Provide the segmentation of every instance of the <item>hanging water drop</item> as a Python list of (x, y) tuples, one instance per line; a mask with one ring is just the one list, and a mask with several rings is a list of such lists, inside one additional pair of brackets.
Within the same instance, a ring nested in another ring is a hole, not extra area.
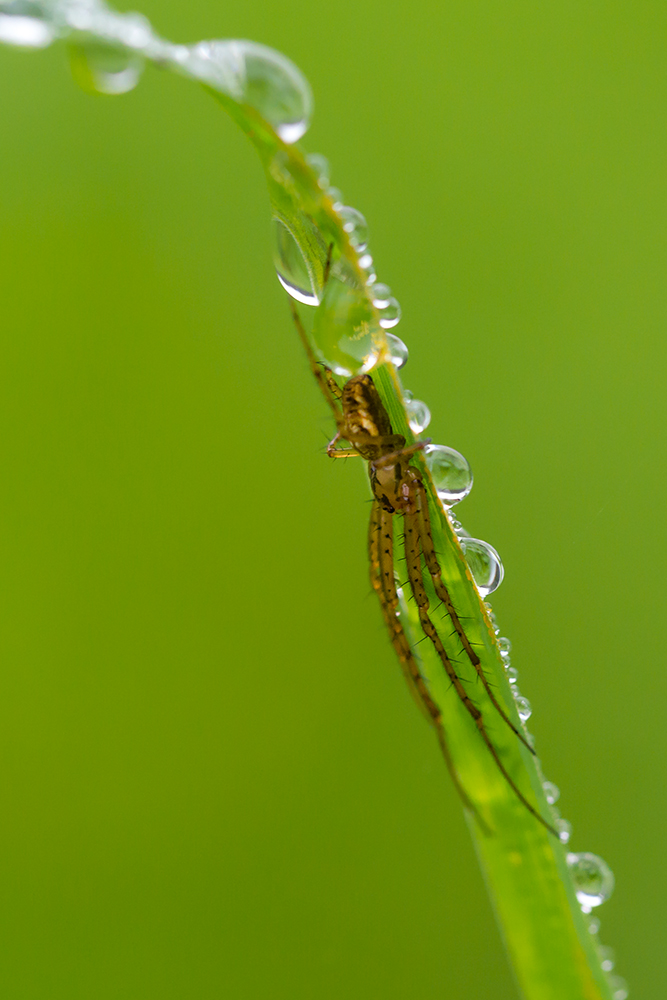
[(391, 290), (389, 286), (384, 283), (379, 282), (374, 285), (372, 291), (372, 298), (374, 306), (379, 309), (382, 309), (389, 305), (391, 298)]
[(135, 53), (128, 53), (118, 48), (98, 43), (90, 42), (83, 45), (70, 45), (70, 62), (73, 76), (76, 81), (85, 91), (108, 95), (119, 95), (129, 92), (135, 88), (141, 76), (144, 65), (143, 59)]
[(274, 264), (279, 281), (285, 290), (296, 300), (306, 305), (317, 306), (319, 302), (319, 297), (315, 290), (315, 283), (312, 271), (308, 266), (305, 257), (291, 232), (280, 219), (274, 218), (273, 222), (274, 236)]
[(10, 45), (25, 48), (41, 49), (46, 47), (55, 39), (55, 32), (52, 26), (40, 17), (26, 16), (32, 5), (20, 4), (15, 3), (10, 6), (17, 13), (0, 13), (0, 42)]
[(567, 855), (567, 862), (570, 868), (575, 887), (577, 898), (584, 912), (590, 912), (591, 908), (598, 906), (606, 900), (613, 892), (615, 881), (612, 871), (600, 857), (588, 852), (582, 853), (571, 853)]
[(336, 187), (327, 187), (326, 193), (331, 200), (336, 211), (340, 211), (343, 206), (343, 193)]
[(216, 40), (201, 42), (190, 49), (189, 56), (181, 69), (238, 102), (254, 108), (275, 130), (284, 143), (291, 144), (301, 138), (309, 127), (313, 105), (312, 93), (308, 82), (295, 64), (281, 53), (258, 43), (245, 40)]
[(560, 796), (560, 790), (553, 782), (547, 781), (543, 781), (543, 787), (547, 801), (550, 805), (554, 805), (558, 800)]
[(400, 305), (396, 297), (390, 296), (383, 307), (379, 308), (380, 324), (384, 329), (390, 329), (396, 326), (400, 321), (402, 313)]
[(612, 992), (612, 1000), (627, 1000), (629, 994), (627, 982), (622, 977), (614, 975), (610, 977), (609, 981)]
[(408, 393), (404, 393), (405, 401), (405, 406), (408, 417), (408, 421), (410, 428), (414, 434), (419, 435), (429, 426), (431, 419), (431, 414), (429, 408), (423, 401), (415, 399)]
[(306, 160), (313, 170), (317, 177), (319, 186), (324, 190), (328, 187), (330, 179), (330, 168), (328, 160), (322, 154), (312, 153), (306, 156)]
[(532, 714), (532, 707), (528, 699), (523, 696), (519, 695), (517, 690), (517, 697), (514, 698), (519, 716), (522, 722), (526, 722)]
[(428, 444), (424, 450), (425, 460), (438, 495), (445, 505), (449, 506), (458, 502), (468, 495), (473, 485), (473, 477), (468, 463), (464, 456), (454, 449), (443, 445)]
[(350, 206), (344, 205), (337, 211), (343, 221), (343, 228), (348, 236), (351, 245), (355, 248), (358, 253), (362, 253), (366, 249), (368, 242), (368, 226), (365, 218), (361, 212)]
[(517, 685), (518, 681), (518, 672), (516, 668), (509, 666), (506, 669), (506, 674), (510, 685)]
[[(377, 280), (377, 276), (374, 265), (372, 255), (366, 252), (359, 257), (359, 267), (365, 272), (366, 285), (374, 287)], [(379, 325), (382, 325), (381, 320)]]
[(600, 920), (596, 917), (592, 917), (589, 922), (588, 926), (588, 930), (590, 934), (595, 936), (599, 934), (600, 926)]
[(395, 335), (389, 333), (385, 335), (388, 355), (388, 359), (395, 368), (400, 369), (404, 367), (408, 360), (409, 354), (407, 346), (400, 338)]
[(614, 969), (615, 961), (615, 954), (614, 949), (609, 946), (601, 946), (598, 952), (602, 969), (606, 972), (610, 972)]
[(497, 640), (497, 644), (501, 655), (503, 659), (509, 661), (509, 656), (512, 648), (510, 640), (506, 637), (499, 637)]
[(496, 550), (488, 543), (480, 539), (472, 538), (461, 539), (461, 544), (472, 575), (483, 598), (494, 591), (501, 585), (504, 575), (504, 569), (500, 558)]
[(558, 832), (560, 843), (567, 844), (571, 838), (572, 830), (572, 824), (566, 819), (562, 818), (558, 818), (555, 823), (555, 826)]

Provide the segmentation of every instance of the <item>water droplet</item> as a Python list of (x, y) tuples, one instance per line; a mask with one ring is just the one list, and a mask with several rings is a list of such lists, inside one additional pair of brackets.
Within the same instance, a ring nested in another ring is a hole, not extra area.
[(555, 804), (558, 800), (560, 796), (560, 790), (553, 782), (547, 781), (543, 781), (543, 787), (547, 801), (551, 805)]
[(372, 294), (373, 303), (376, 308), (381, 309), (385, 308), (389, 303), (391, 299), (391, 290), (389, 286), (383, 283), (377, 283), (373, 287)]
[(330, 179), (330, 168), (328, 160), (322, 154), (312, 153), (306, 156), (307, 161), (317, 176), (319, 186), (324, 190), (328, 187)]
[(341, 258), (332, 268), (327, 282), (322, 292), (321, 301), (313, 320), (313, 339), (321, 357), (335, 373), (343, 376), (359, 374), (369, 371), (378, 361), (382, 345), (379, 335), (380, 331), (375, 320), (364, 286), (360, 284), (355, 273), (345, 260)]
[(598, 951), (602, 969), (606, 972), (610, 972), (614, 969), (615, 961), (615, 954), (614, 949), (609, 946), (601, 946)]
[(419, 435), (429, 426), (431, 419), (431, 414), (429, 408), (423, 401), (412, 398), (406, 398), (405, 406), (408, 417), (408, 421), (410, 428), (414, 434)]
[(468, 495), (473, 485), (473, 477), (467, 460), (455, 449), (442, 445), (429, 444), (425, 447), (424, 452), (426, 462), (439, 498), (448, 506), (458, 502)]
[(569, 842), (572, 832), (572, 824), (566, 819), (560, 818), (555, 821), (555, 826), (559, 834), (559, 839), (561, 843), (566, 844)]
[(497, 644), (499, 648), (501, 656), (505, 659), (509, 660), (509, 656), (512, 647), (511, 642), (507, 637), (499, 637), (497, 640)]
[(499, 556), (495, 549), (485, 541), (474, 538), (462, 539), (461, 544), (473, 577), (483, 598), (494, 591), (501, 585), (504, 575), (504, 569)]
[(327, 195), (331, 200), (336, 211), (339, 211), (343, 206), (343, 194), (337, 187), (328, 187), (326, 190)]
[(362, 253), (366, 249), (368, 242), (368, 226), (365, 218), (361, 212), (350, 206), (343, 206), (337, 211), (343, 221), (343, 229), (347, 233), (351, 245), (356, 249), (358, 253)]
[(588, 929), (589, 933), (594, 936), (598, 934), (600, 929), (600, 920), (596, 917), (594, 917), (589, 920)]
[(319, 297), (315, 290), (315, 283), (312, 271), (308, 266), (307, 262), (291, 232), (281, 220), (274, 218), (273, 222), (274, 234), (274, 263), (279, 281), (285, 290), (296, 300), (307, 305), (316, 306), (319, 302)]
[(570, 867), (576, 891), (577, 898), (584, 912), (590, 912), (590, 909), (601, 904), (612, 894), (615, 883), (613, 873), (601, 858), (589, 852), (582, 853), (571, 853), (567, 855), (567, 862)]
[(409, 352), (407, 347), (403, 341), (397, 336), (387, 332), (386, 337), (387, 349), (390, 362), (398, 369), (404, 367), (408, 360), (409, 356)]
[(38, 17), (22, 16), (18, 14), (10, 14), (0, 13), (0, 42), (18, 47), (39, 49), (47, 47), (55, 38), (55, 32), (51, 25)]
[(397, 299), (391, 296), (383, 307), (379, 309), (380, 321), (380, 325), (385, 329), (390, 329), (396, 326), (400, 321), (402, 313), (400, 305)]
[(283, 142), (290, 144), (301, 138), (309, 127), (313, 104), (312, 94), (309, 83), (295, 64), (280, 52), (255, 42), (244, 40), (215, 40), (201, 42), (190, 49), (189, 57), (181, 67), (187, 72), (240, 103), (254, 108), (276, 131)]
[(518, 695), (518, 691), (515, 700), (516, 706), (520, 718), (522, 722), (526, 722), (532, 714), (532, 706), (526, 697)]
[(516, 685), (518, 682), (518, 672), (516, 668), (509, 666), (506, 669), (506, 674), (510, 685)]
[(366, 277), (366, 284), (374, 287), (377, 279), (377, 275), (375, 271), (372, 255), (365, 253), (360, 256), (358, 263), (361, 268), (365, 273)]
[(135, 53), (129, 53), (115, 47), (94, 42), (70, 46), (70, 62), (74, 79), (85, 91), (110, 95), (121, 95), (134, 89), (139, 81), (144, 65), (143, 59)]
[(622, 977), (614, 975), (610, 977), (609, 981), (612, 992), (612, 996), (613, 1000), (627, 1000), (629, 993), (627, 982)]

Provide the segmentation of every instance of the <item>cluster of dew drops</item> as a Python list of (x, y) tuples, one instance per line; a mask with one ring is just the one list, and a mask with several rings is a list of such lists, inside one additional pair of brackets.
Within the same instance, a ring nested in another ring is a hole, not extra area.
[[(60, 37), (78, 44), (93, 87), (105, 94), (123, 94), (137, 85), (146, 61), (201, 82), (257, 110), (286, 144), (299, 140), (310, 125), (313, 103), (309, 84), (298, 68), (281, 53), (254, 42), (235, 40), (202, 41), (191, 45), (177, 45), (159, 37), (143, 14), (117, 12), (100, 0), (0, 0), (0, 43), (27, 49), (43, 49)], [(502, 583), (504, 572), (500, 556), (490, 544), (467, 534), (451, 508), (469, 494), (474, 482), (468, 461), (457, 451), (445, 445), (429, 444), (425, 449), (425, 459), (439, 497), (458, 538), (482, 599), (488, 597)], [(341, 192), (330, 185), (329, 166), (324, 156), (315, 153), (306, 157), (339, 218), (350, 244), (356, 250), (360, 269), (365, 273), (367, 288), (386, 336), (389, 359), (398, 370), (404, 368), (409, 352), (403, 341), (392, 331), (401, 319), (401, 307), (388, 286), (378, 281), (368, 243), (368, 225), (360, 211), (345, 204)], [(589, 918), (588, 929), (595, 937), (602, 970), (608, 974), (613, 1000), (626, 1000), (628, 993), (624, 980), (612, 975), (614, 958), (612, 950), (597, 943), (599, 920), (589, 914), (612, 894), (615, 877), (604, 861), (593, 853), (567, 853), (567, 861), (581, 909)], [(510, 662), (511, 643), (501, 635), (491, 605), (485, 601), (485, 608), (495, 633), (497, 645), (521, 720), (525, 725), (531, 714), (530, 702), (519, 693), (517, 672)], [(405, 389), (403, 396), (411, 431), (418, 435), (428, 427), (431, 417), (428, 406)], [(542, 783), (562, 844), (568, 844), (572, 828), (555, 807), (560, 790), (550, 781)], [(286, 260), (281, 263), (279, 254), (276, 262), (280, 282), (296, 299), (317, 305), (292, 278)]]

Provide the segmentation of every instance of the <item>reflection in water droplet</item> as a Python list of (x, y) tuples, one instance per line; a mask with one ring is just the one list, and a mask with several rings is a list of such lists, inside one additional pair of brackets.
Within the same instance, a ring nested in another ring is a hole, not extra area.
[(584, 912), (590, 912), (590, 909), (603, 903), (613, 892), (615, 881), (613, 874), (603, 859), (589, 852), (571, 853), (567, 855), (567, 862), (570, 868), (578, 900)]
[(400, 321), (402, 312), (399, 302), (392, 296), (387, 300), (386, 305), (379, 309), (380, 325), (385, 329), (390, 329), (396, 326)]
[(290, 144), (301, 138), (309, 126), (313, 105), (312, 93), (308, 82), (295, 64), (280, 52), (255, 42), (244, 40), (215, 40), (201, 42), (191, 48), (187, 60), (180, 64), (182, 69), (238, 102), (254, 108), (276, 131), (283, 142)]
[(425, 460), (438, 495), (445, 505), (449, 506), (462, 500), (471, 490), (473, 483), (473, 477), (467, 460), (455, 449), (442, 445), (428, 444), (424, 450)]
[(516, 685), (518, 682), (518, 672), (516, 668), (510, 666), (506, 668), (506, 672), (508, 680), (511, 685)]
[(414, 434), (419, 435), (429, 426), (431, 419), (431, 414), (429, 408), (423, 401), (412, 398), (411, 394), (405, 393), (405, 406), (408, 417), (408, 421), (410, 428)]
[(328, 160), (322, 154), (312, 153), (306, 156), (307, 163), (311, 166), (317, 177), (319, 186), (325, 191), (330, 182), (330, 168)]
[(20, 47), (40, 49), (48, 46), (55, 39), (55, 32), (49, 24), (38, 18), (13, 14), (0, 13), (0, 42)]
[(526, 722), (532, 714), (532, 706), (526, 697), (518, 695), (518, 691), (515, 700), (516, 706), (520, 718), (522, 722)]
[(568, 843), (571, 837), (572, 831), (572, 826), (570, 822), (564, 818), (560, 818), (555, 821), (555, 826), (558, 831), (560, 842), (564, 844)]
[(387, 348), (390, 362), (398, 369), (404, 367), (408, 360), (409, 356), (409, 352), (407, 347), (403, 341), (395, 335), (388, 333), (386, 337)]
[(614, 949), (609, 946), (601, 946), (598, 951), (602, 969), (606, 972), (610, 972), (613, 970), (615, 963), (615, 954)]
[(555, 804), (558, 800), (560, 796), (560, 790), (553, 782), (547, 781), (543, 781), (543, 787), (547, 801), (551, 805)]
[(622, 977), (614, 975), (610, 977), (609, 981), (612, 992), (612, 1000), (627, 1000), (629, 993), (627, 982)]
[(589, 933), (592, 935), (598, 935), (600, 928), (600, 921), (596, 916), (590, 919), (588, 926)]
[(361, 212), (350, 206), (343, 206), (337, 211), (343, 221), (343, 229), (347, 233), (351, 245), (360, 253), (366, 249), (368, 241), (368, 226), (365, 218)]
[(303, 304), (315, 306), (319, 304), (319, 298), (314, 289), (314, 282), (305, 258), (291, 232), (281, 220), (274, 218), (273, 222), (274, 236), (274, 263), (279, 281), (285, 290), (295, 299)]
[(483, 540), (471, 538), (461, 540), (462, 547), (472, 575), (483, 598), (494, 591), (501, 585), (504, 575), (504, 570), (499, 555), (493, 547)]
[(144, 66), (143, 58), (134, 53), (128, 53), (120, 49), (90, 41), (84, 46), (72, 46), (70, 51), (73, 75), (77, 82), (86, 90), (108, 95), (120, 95), (132, 91), (139, 82)]

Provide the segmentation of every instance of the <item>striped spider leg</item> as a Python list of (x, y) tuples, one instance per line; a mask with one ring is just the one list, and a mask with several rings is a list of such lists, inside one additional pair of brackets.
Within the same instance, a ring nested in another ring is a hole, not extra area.
[[(532, 753), (531, 747), (500, 705), (491, 688), (457, 614), (443, 580), (433, 542), (426, 490), (419, 471), (409, 464), (411, 457), (426, 446), (425, 440), (407, 447), (403, 435), (394, 434), (388, 415), (370, 375), (353, 376), (340, 390), (330, 370), (316, 361), (296, 309), (292, 303), (293, 316), (307, 352), (313, 372), (336, 418), (337, 432), (327, 448), (328, 455), (334, 458), (359, 456), (367, 460), (373, 499), (369, 530), (369, 552), (371, 583), (379, 599), (385, 623), (412, 693), (435, 728), (447, 767), (464, 805), (484, 824), (463, 787), (449, 751), (441, 712), (432, 697), (398, 616), (398, 597), (394, 567), (394, 518), (398, 513), (403, 517), (405, 533), (405, 551), (410, 588), (417, 607), (422, 630), (433, 646), (458, 697), (472, 718), (497, 767), (519, 800), (536, 819), (557, 837), (557, 832), (527, 800), (507, 771), (488, 733), (480, 710), (470, 698), (429, 614), (430, 604), (423, 579), (422, 554), (437, 596), (447, 610), (464, 650), (501, 718)], [(340, 447), (339, 441), (346, 441), (351, 447)]]

